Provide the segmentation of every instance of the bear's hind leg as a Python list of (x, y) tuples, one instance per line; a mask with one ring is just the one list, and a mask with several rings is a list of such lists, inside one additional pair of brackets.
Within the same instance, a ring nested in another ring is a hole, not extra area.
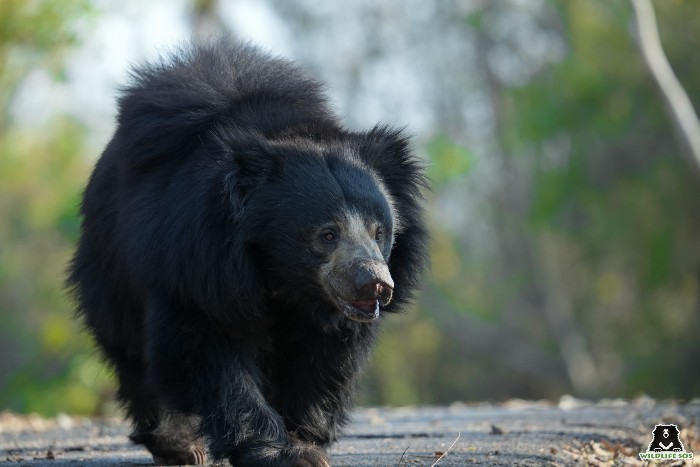
[(198, 433), (199, 418), (191, 415), (162, 411), (158, 426), (149, 431), (141, 432), (134, 432), (130, 437), (135, 443), (142, 444), (150, 451), (156, 464), (163, 465), (201, 465), (207, 463), (207, 455), (204, 441)]
[(123, 403), (129, 417), (133, 421), (134, 429), (129, 438), (135, 443), (144, 445), (151, 453), (156, 463), (162, 465), (195, 465), (204, 464), (207, 460), (205, 443), (198, 433), (199, 422), (197, 417), (191, 415), (175, 413), (164, 409), (154, 394), (145, 384), (145, 365), (130, 358), (116, 358), (113, 351), (111, 357), (116, 364), (116, 371), (119, 381), (118, 399)]

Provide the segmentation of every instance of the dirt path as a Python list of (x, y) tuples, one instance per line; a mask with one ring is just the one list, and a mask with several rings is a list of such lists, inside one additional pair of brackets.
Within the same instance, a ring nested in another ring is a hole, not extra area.
[[(359, 409), (344, 437), (333, 448), (331, 452), (333, 466), (433, 466), (496, 465), (494, 466), (643, 465), (637, 453), (646, 450), (655, 424), (677, 424), (681, 431), (681, 439), (687, 452), (695, 452), (696, 456), (691, 462), (666, 462), (660, 465), (700, 465), (700, 400), (690, 404), (656, 403), (648, 398), (632, 402), (608, 401), (592, 404), (565, 398), (558, 404), (512, 401), (502, 405), (458, 405), (437, 408)], [(97, 420), (62, 416), (48, 420), (37, 417), (23, 417), (0, 413), (0, 463), (34, 466), (82, 465), (152, 465), (152, 460), (147, 451), (131, 444), (127, 438), (128, 425), (118, 420)]]

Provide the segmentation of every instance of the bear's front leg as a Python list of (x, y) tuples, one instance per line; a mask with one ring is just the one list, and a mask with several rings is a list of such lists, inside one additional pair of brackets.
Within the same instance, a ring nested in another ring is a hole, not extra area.
[(356, 380), (367, 361), (374, 342), (377, 329), (377, 323), (349, 323), (340, 330), (324, 331), (306, 323), (286, 323), (275, 330), (276, 351), (271, 360), (271, 375), (274, 391), (271, 398), (274, 407), (282, 416), (290, 436), (308, 444), (326, 447), (336, 440), (340, 429), (348, 422), (347, 412), (353, 405)]
[(166, 408), (176, 413), (195, 414), (203, 420), (200, 430), (208, 439), (212, 456), (216, 459), (227, 458), (236, 466), (329, 467), (328, 459), (320, 449), (291, 440), (282, 418), (266, 401), (261, 390), (262, 375), (256, 364), (259, 344), (263, 340), (251, 323), (246, 325), (246, 329), (226, 331), (216, 327), (196, 309), (190, 309), (151, 293), (147, 301), (145, 326), (147, 373), (147, 382)]

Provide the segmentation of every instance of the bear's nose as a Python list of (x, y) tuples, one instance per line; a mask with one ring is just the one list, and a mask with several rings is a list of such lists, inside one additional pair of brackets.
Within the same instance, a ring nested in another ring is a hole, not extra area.
[(380, 301), (383, 306), (390, 302), (393, 292), (394, 283), (387, 266), (383, 261), (373, 260), (365, 260), (356, 265), (354, 277), (354, 286), (356, 293), (364, 298), (374, 298)]

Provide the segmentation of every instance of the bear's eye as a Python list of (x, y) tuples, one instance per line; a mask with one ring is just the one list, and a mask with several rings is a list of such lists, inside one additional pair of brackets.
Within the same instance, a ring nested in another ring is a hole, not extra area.
[(380, 241), (382, 240), (384, 236), (384, 232), (380, 229), (378, 229), (375, 234), (375, 239), (376, 241)]
[(334, 242), (336, 239), (336, 235), (334, 232), (330, 231), (324, 231), (321, 236), (324, 241), (327, 242)]

